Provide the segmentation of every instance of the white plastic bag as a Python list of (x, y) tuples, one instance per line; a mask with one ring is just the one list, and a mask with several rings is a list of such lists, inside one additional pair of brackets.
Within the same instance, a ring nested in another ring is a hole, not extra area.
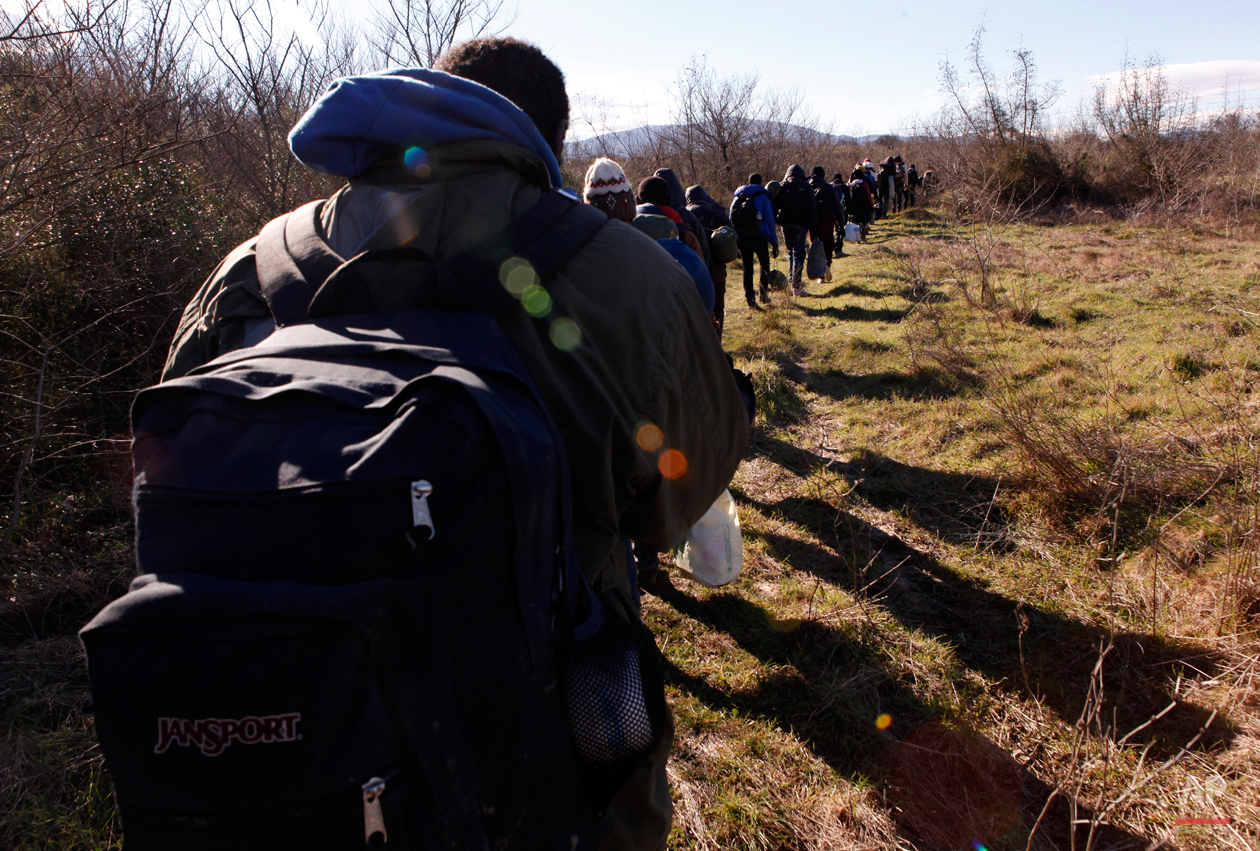
[(858, 242), (861, 237), (861, 228), (857, 223), (850, 222), (845, 225), (845, 240), (852, 242)]
[(728, 584), (738, 577), (742, 568), (742, 538), (735, 504), (729, 490), (726, 490), (698, 522), (687, 532), (680, 550), (675, 552), (675, 564), (680, 574), (707, 587), (716, 587)]

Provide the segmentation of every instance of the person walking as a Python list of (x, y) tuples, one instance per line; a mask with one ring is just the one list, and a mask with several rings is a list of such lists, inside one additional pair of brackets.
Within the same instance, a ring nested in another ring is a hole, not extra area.
[[(676, 545), (727, 486), (748, 443), (749, 415), (695, 286), (683, 268), (653, 241), (620, 220), (608, 220), (548, 278), (544, 295), (570, 337), (557, 336), (557, 324), (517, 303), (493, 321), (522, 363), (563, 440), (572, 499), (572, 557), (602, 602), (604, 616), (643, 632), (632, 595), (624, 542), (628, 537), (664, 551)], [(325, 265), (375, 249), (392, 258), (403, 248), (455, 266), (491, 236), (526, 219), (543, 202), (562, 204), (560, 161), (570, 105), (561, 71), (536, 46), (510, 38), (485, 38), (452, 47), (429, 68), (400, 69), (338, 80), (305, 114), (289, 137), (298, 162), (350, 181), (329, 199), (291, 214), (304, 223), (308, 237), (286, 249), (285, 268), (311, 257)], [(164, 381), (181, 376), (221, 355), (259, 343), (280, 324), (260, 289), (254, 238), (232, 252), (195, 295), (183, 313), (164, 371)], [(674, 730), (666, 709), (661, 734), (598, 811), (599, 849), (664, 849), (673, 814), (665, 768)], [(503, 828), (483, 843), (506, 849), (549, 847), (533, 812), (516, 817), (499, 806), (496, 791), (519, 796), (515, 777), (494, 776), (475, 787), (458, 813)], [(461, 632), (442, 639), (463, 647), (476, 642), (479, 625), (471, 609)], [(559, 787), (538, 787), (524, 796), (559, 812), (582, 801), (545, 802)], [(382, 277), (401, 304), (411, 298), (412, 277)], [(644, 697), (664, 700), (661, 680), (643, 679)], [(662, 460), (661, 446), (687, 466), (682, 476)], [(384, 821), (403, 816), (386, 803)], [(462, 601), (437, 600), (434, 608), (453, 606)], [(656, 440), (645, 444), (645, 422)], [(580, 333), (580, 345), (570, 345), (572, 332)], [(442, 322), (441, 310), (425, 321)], [(518, 705), (512, 719), (527, 717)], [(426, 152), (413, 144), (424, 137)], [(483, 711), (478, 700), (467, 711)]]
[[(723, 227), (733, 228), (725, 209), (707, 193), (703, 186), (695, 185), (686, 189), (687, 208), (712, 238), (713, 232)], [(726, 287), (727, 264), (719, 257), (715, 242), (711, 238), (710, 247), (709, 269), (715, 292), (714, 317), (718, 324), (720, 336), (724, 326), (724, 307)]]
[(837, 224), (843, 228), (844, 209), (831, 183), (827, 182), (824, 167), (816, 166), (811, 171), (810, 184), (813, 189), (815, 199), (818, 223), (818, 228), (827, 262), (827, 272), (824, 282), (831, 280), (830, 269), (835, 249)]
[(638, 203), (636, 214), (648, 214), (665, 216), (675, 224), (679, 233), (678, 238), (693, 250), (703, 260), (705, 256), (701, 240), (700, 225), (691, 214), (684, 215), (672, 206), (667, 182), (659, 176), (653, 176), (642, 179), (636, 189)]
[(708, 232), (688, 209), (684, 191), (680, 181), (675, 172), (669, 168), (660, 168), (655, 171), (655, 176), (665, 181), (669, 189), (669, 204), (682, 218), (687, 227), (694, 232), (701, 247), (701, 255), (707, 265), (710, 260), (711, 254)]
[(782, 228), (789, 259), (789, 285), (794, 295), (803, 295), (805, 290), (801, 282), (807, 259), (807, 235), (815, 239), (819, 238), (818, 212), (813, 189), (801, 165), (795, 164), (786, 171), (779, 195), (775, 200), (776, 219)]
[(880, 164), (877, 177), (877, 195), (880, 208), (879, 218), (883, 218), (893, 211), (893, 201), (895, 197), (895, 184), (896, 166), (892, 156), (889, 156)]
[(583, 197), (585, 201), (603, 212), (611, 219), (617, 219), (628, 223), (632, 222), (636, 214), (636, 206), (634, 192), (621, 166), (616, 162), (607, 158), (598, 158), (591, 165), (585, 175)]
[(900, 212), (903, 208), (905, 197), (907, 176), (906, 171), (906, 167), (903, 159), (900, 155), (896, 155), (893, 159), (895, 165), (894, 182), (894, 188), (895, 192), (894, 201), (894, 212)]
[(841, 173), (834, 173), (831, 183), (839, 203), (838, 218), (836, 222), (837, 238), (837, 244), (836, 256), (841, 257), (845, 256), (844, 248), (845, 234), (846, 227), (849, 221), (848, 211), (850, 207), (850, 190), (848, 184)]
[(863, 168), (859, 167), (852, 172), (849, 188), (850, 204), (848, 212), (850, 220), (860, 227), (860, 241), (865, 242), (868, 236), (875, 206), (869, 183), (866, 178), (866, 173)]
[(729, 215), (738, 240), (738, 246), (743, 268), (743, 280), (746, 302), (751, 309), (757, 307), (753, 285), (753, 272), (756, 262), (760, 262), (759, 290), (761, 303), (770, 303), (769, 286), (770, 256), (778, 257), (778, 240), (774, 206), (769, 193), (764, 186), (761, 173), (752, 173), (748, 179), (748, 183), (735, 189)]

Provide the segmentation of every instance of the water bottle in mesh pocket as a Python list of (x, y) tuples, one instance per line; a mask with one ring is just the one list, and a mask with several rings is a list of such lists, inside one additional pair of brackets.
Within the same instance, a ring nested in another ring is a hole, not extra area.
[(636, 616), (628, 614), (586, 586), (587, 602), (591, 604), (559, 666), (572, 741), (588, 803), (596, 813), (601, 812), (647, 756), (659, 746), (669, 726), (660, 655), (651, 632)]
[(578, 648), (564, 672), (564, 690), (575, 746), (581, 759), (596, 765), (607, 765), (646, 753), (657, 740), (645, 700), (638, 647), (631, 643), (610, 646), (600, 641), (601, 646)]

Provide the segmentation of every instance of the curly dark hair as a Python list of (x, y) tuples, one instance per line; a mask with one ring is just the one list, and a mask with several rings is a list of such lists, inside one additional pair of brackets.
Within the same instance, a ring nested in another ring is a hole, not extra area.
[(471, 40), (449, 48), (433, 64), (433, 69), (471, 80), (486, 86), (509, 99), (530, 117), (549, 146), (556, 146), (559, 133), (568, 125), (569, 105), (563, 73), (536, 45), (510, 37), (493, 37)]

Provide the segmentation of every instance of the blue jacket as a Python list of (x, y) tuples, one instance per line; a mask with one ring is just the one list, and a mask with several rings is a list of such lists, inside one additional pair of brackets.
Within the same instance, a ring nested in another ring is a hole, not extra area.
[[(778, 246), (777, 230), (772, 201), (767, 191), (764, 187), (754, 184), (748, 184), (735, 189), (734, 200), (747, 195), (753, 197), (757, 209), (761, 216), (761, 232), (772, 245)], [(735, 203), (733, 199), (732, 211)]]
[(677, 239), (658, 239), (657, 242), (686, 270), (693, 280), (706, 311), (711, 314), (715, 308), (716, 296), (712, 279), (704, 260), (689, 246)]

